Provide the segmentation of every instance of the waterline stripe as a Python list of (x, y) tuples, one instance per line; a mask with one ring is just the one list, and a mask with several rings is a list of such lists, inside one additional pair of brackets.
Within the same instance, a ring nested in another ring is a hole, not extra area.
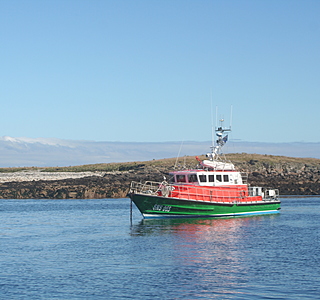
[(222, 214), (198, 215), (186, 214), (182, 215), (176, 214), (165, 214), (165, 215), (160, 213), (158, 214), (143, 214), (144, 218), (148, 219), (151, 218), (198, 218), (213, 217), (211, 218), (218, 217), (228, 217), (239, 216), (250, 215), (254, 215), (271, 214), (280, 213), (280, 211), (278, 210), (271, 210), (269, 211), (264, 211), (246, 212), (238, 213)]

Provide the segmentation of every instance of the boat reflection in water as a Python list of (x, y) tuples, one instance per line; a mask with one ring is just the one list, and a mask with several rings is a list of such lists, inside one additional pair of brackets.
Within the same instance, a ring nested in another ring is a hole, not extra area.
[(163, 256), (163, 264), (174, 264), (178, 276), (183, 273), (184, 282), (179, 284), (188, 284), (186, 281), (197, 282), (199, 296), (205, 293), (212, 293), (214, 288), (214, 295), (225, 295), (231, 293), (246, 294), (246, 282), (244, 279), (252, 263), (256, 265), (259, 261), (253, 261), (254, 246), (257, 235), (264, 228), (272, 226), (272, 222), (279, 217), (279, 214), (270, 215), (250, 216), (248, 217), (218, 218), (197, 219), (199, 218), (183, 219), (144, 219), (132, 228), (131, 234), (136, 237), (153, 236), (153, 240), (156, 245), (145, 245), (142, 247), (156, 247), (155, 251)]

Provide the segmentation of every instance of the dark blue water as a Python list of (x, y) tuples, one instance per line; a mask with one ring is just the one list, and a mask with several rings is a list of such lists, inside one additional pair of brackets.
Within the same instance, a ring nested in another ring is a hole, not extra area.
[(281, 214), (241, 218), (217, 219), (143, 220), (138, 211), (134, 208), (132, 227), (130, 223), (130, 199), (76, 200), (0, 200), (0, 299), (320, 299), (320, 196), (310, 198), (283, 198)]

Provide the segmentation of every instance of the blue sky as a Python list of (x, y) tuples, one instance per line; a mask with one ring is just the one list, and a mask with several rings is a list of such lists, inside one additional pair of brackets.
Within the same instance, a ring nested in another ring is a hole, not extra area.
[(87, 1), (75, 0), (33, 1), (1, 0), (0, 5), (0, 55), (1, 59), (0, 82), (1, 117), (0, 124), (2, 136), (39, 138), (46, 137), (79, 140), (140, 142), (187, 141), (206, 141), (211, 139), (211, 121), (218, 105), (218, 117), (224, 117), (229, 125), (230, 106), (233, 106), (233, 130), (231, 139), (254, 142), (320, 142), (320, 17), (320, 1), (240, 1), (190, 1), (186, 0), (164, 1), (141, 0), (133, 1)]

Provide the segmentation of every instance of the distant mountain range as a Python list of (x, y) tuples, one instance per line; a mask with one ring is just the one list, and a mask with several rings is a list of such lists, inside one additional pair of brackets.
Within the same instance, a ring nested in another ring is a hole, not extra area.
[[(52, 138), (28, 138), (26, 137), (16, 138), (4, 136), (0, 138), (0, 167), (13, 167), (34, 166), (38, 167), (51, 166), (64, 166), (88, 164), (118, 162), (141, 161), (156, 159), (169, 158), (188, 155), (200, 155), (209, 152), (211, 141), (199, 142), (188, 141), (184, 142), (107, 142), (85, 141), (67, 140)], [(274, 155), (280, 155), (298, 157), (309, 157), (320, 158), (320, 143), (271, 143), (249, 142), (229, 141), (224, 148), (225, 153), (252, 153)]]

